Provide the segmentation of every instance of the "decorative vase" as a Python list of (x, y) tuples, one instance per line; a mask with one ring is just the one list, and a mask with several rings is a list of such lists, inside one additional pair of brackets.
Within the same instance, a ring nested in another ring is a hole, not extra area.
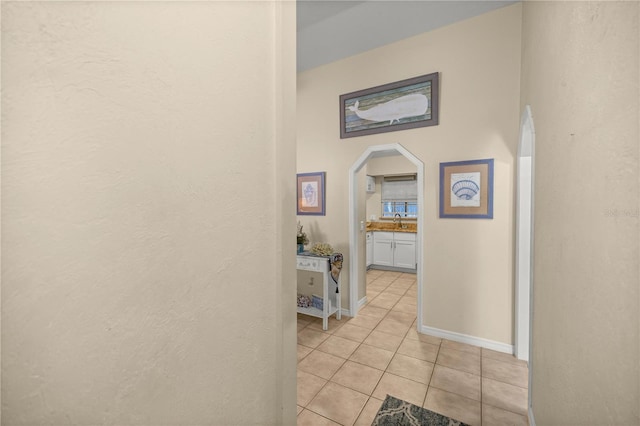
[(298, 243), (297, 246), (297, 253), (299, 254), (303, 252), (304, 250), (304, 244), (302, 244)]

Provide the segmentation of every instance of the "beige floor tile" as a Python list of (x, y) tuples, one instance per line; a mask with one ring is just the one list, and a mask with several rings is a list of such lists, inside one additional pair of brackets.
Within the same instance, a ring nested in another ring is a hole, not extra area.
[(416, 315), (417, 311), (417, 308), (415, 304), (409, 304), (401, 302), (396, 303), (392, 308), (392, 312), (394, 311), (407, 313), (411, 314)]
[(410, 357), (400, 354), (395, 354), (386, 371), (392, 374), (413, 380), (425, 384), (429, 384), (433, 370), (434, 364), (416, 358)]
[(429, 385), (445, 391), (453, 393), (472, 399), (479, 401), (481, 400), (481, 377), (470, 373), (441, 366), (442, 365), (436, 365)]
[(307, 372), (328, 380), (335, 374), (345, 361), (345, 359), (326, 353), (315, 350), (305, 357), (298, 365), (298, 370)]
[(386, 333), (374, 330), (364, 341), (363, 343), (390, 351), (395, 352), (398, 348), (403, 340), (402, 336)]
[(345, 359), (349, 358), (359, 345), (359, 343), (352, 340), (347, 339), (337, 336), (331, 336), (327, 339), (317, 347), (317, 350), (337, 356)]
[(316, 396), (310, 403), (307, 408), (342, 425), (352, 425), (356, 420), (368, 400), (368, 396), (335, 383), (329, 382)]
[(416, 313), (411, 313), (399, 312), (391, 310), (385, 319), (391, 319), (410, 326), (413, 324), (416, 319)]
[(346, 387), (368, 395), (371, 395), (383, 373), (384, 372), (369, 366), (354, 362), (347, 361), (336, 373), (332, 378), (331, 381)]
[(499, 381), (524, 388), (528, 388), (528, 367), (517, 364), (508, 362), (504, 362), (485, 357), (482, 361), (482, 376)]
[(371, 316), (363, 315), (359, 315), (349, 321), (349, 324), (368, 329), (372, 330), (377, 326), (381, 319)]
[(403, 303), (412, 304), (417, 306), (417, 298), (414, 296), (404, 295), (399, 301), (399, 303)]
[(327, 382), (328, 381), (298, 369), (297, 374), (297, 404), (302, 407), (306, 406)]
[(526, 367), (527, 367), (527, 362), (523, 360), (517, 359), (514, 355), (506, 353), (494, 351), (486, 348), (482, 348), (481, 353), (483, 358), (488, 358), (504, 362), (507, 362), (520, 365)]
[(309, 322), (304, 322), (298, 321), (297, 326), (297, 331), (299, 332), (305, 328), (311, 323)]
[(397, 303), (401, 296), (393, 294), (382, 292), (377, 297), (370, 302), (370, 305), (386, 309), (390, 309)]
[(393, 356), (393, 352), (372, 346), (371, 346), (362, 343), (349, 359), (352, 361), (357, 362), (384, 371), (389, 363)]
[(524, 388), (482, 377), (482, 402), (486, 404), (490, 405), (523, 415), (528, 415), (527, 405), (528, 399), (528, 390)]
[(396, 279), (389, 287), (393, 287), (399, 289), (407, 290), (415, 283), (415, 279), (405, 279), (401, 277), (401, 278)]
[(394, 280), (395, 282), (395, 278), (391, 277), (380, 276), (379, 279), (378, 277), (374, 283), (374, 284), (381, 285), (385, 285), (385, 287), (388, 287)]
[(482, 406), (482, 424), (486, 426), (528, 426), (528, 418), (524, 416), (495, 407), (484, 404)]
[(370, 284), (367, 284), (367, 289), (366, 287), (367, 292), (370, 291), (374, 292), (379, 293), (385, 290), (390, 285), (387, 283), (383, 283), (376, 281)]
[(380, 292), (374, 291), (367, 289), (366, 293), (367, 303), (372, 300), (380, 294)]
[(389, 318), (392, 312), (390, 312), (377, 326), (374, 331), (378, 331), (403, 337), (407, 334), (406, 333), (410, 327), (410, 324), (403, 323), (398, 321), (394, 319)]
[(452, 349), (441, 346), (437, 361), (436, 363), (447, 367), (465, 371), (474, 374), (479, 375), (481, 374), (480, 363), (480, 357), (471, 353)]
[(442, 341), (442, 346), (449, 349), (454, 349), (460, 351), (467, 352), (479, 356), (481, 355), (480, 347), (468, 344), (456, 342), (450, 340), (444, 339)]
[(395, 285), (397, 284), (394, 282), (385, 289), (385, 292), (402, 296), (406, 293), (407, 289), (407, 287)]
[(332, 421), (311, 411), (307, 410), (303, 410), (297, 417), (297, 426), (340, 426), (339, 424)]
[(309, 347), (314, 348), (316, 347), (330, 336), (330, 334), (324, 333), (312, 329), (306, 328), (297, 333), (297, 340), (299, 344)]
[(369, 334), (370, 334), (371, 330), (353, 325), (347, 323), (334, 333), (335, 336), (341, 337), (361, 343)]
[(435, 363), (438, 354), (439, 346), (417, 340), (413, 340), (405, 338), (398, 349), (398, 353), (430, 362)]
[(297, 345), (297, 361), (299, 362), (310, 353), (314, 349), (301, 345)]
[(297, 406), (297, 415), (299, 415), (304, 409), (304, 408), (298, 405)]
[(427, 385), (402, 377), (389, 373), (385, 373), (378, 384), (372, 395), (374, 397), (378, 399), (384, 400), (387, 394), (416, 405), (421, 406), (424, 400), (427, 389)]
[(335, 316), (328, 317), (328, 329), (323, 331), (323, 322), (321, 318), (316, 318), (309, 324), (307, 328), (322, 332), (329, 334), (333, 334), (337, 330), (343, 325), (348, 322), (348, 318), (344, 317), (340, 320), (336, 320)]
[(473, 426), (481, 426), (481, 406), (480, 402), (455, 394), (438, 389), (430, 386), (425, 400), (424, 407), (430, 410), (452, 418), (453, 419), (466, 423)]
[(358, 315), (365, 315), (370, 316), (381, 319), (386, 316), (389, 312), (389, 311), (390, 310), (382, 308), (368, 305), (367, 306), (363, 308), (358, 311)]
[(417, 340), (428, 343), (436, 345), (440, 345), (442, 340), (441, 338), (436, 337), (421, 333), (418, 332), (413, 324), (407, 333), (406, 339)]
[(417, 289), (409, 288), (405, 294), (405, 297), (410, 297), (414, 299), (417, 299), (417, 294), (418, 296)]
[(383, 401), (372, 397), (370, 397), (354, 425), (355, 426), (371, 426), (372, 423), (377, 413), (382, 405)]

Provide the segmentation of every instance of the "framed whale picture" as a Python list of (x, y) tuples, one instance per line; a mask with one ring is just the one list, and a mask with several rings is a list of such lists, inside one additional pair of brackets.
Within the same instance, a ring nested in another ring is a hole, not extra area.
[(439, 218), (478, 218), (493, 219), (493, 193), (494, 159), (489, 159), (440, 163), (440, 205)]
[(340, 96), (340, 137), (345, 138), (437, 125), (439, 121), (439, 72), (429, 74), (379, 86), (346, 94)]

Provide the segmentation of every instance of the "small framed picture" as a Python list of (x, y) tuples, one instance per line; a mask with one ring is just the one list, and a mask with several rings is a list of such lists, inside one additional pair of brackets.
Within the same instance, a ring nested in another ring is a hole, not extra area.
[(325, 215), (325, 172), (316, 172), (312, 173), (305, 173), (297, 174), (297, 215)]
[(493, 218), (493, 189), (494, 159), (483, 159), (479, 160), (440, 163), (440, 218)]

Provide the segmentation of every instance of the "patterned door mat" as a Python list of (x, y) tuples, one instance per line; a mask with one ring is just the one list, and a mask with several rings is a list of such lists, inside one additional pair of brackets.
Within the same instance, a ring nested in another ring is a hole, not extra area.
[(470, 426), (464, 423), (412, 404), (389, 395), (387, 395), (371, 426)]

